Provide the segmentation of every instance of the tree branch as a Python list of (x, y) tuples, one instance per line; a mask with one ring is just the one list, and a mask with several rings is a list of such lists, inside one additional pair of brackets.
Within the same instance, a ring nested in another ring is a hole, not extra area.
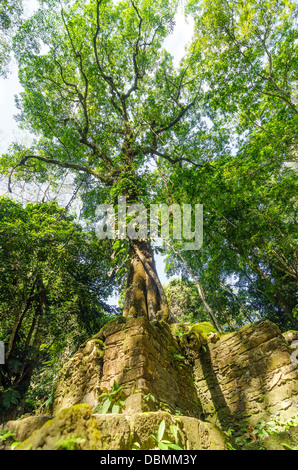
[(32, 155), (30, 154), (23, 157), (21, 161), (16, 165), (14, 166), (9, 175), (8, 182), (8, 189), (11, 194), (11, 180), (13, 172), (19, 167), (26, 164), (27, 160), (34, 159), (59, 166), (63, 168), (73, 169), (78, 171), (82, 171), (90, 174), (103, 182), (107, 184), (111, 184), (111, 181), (90, 168), (86, 167), (85, 166), (67, 162), (62, 162), (56, 159), (42, 156), (38, 155)]
[(194, 106), (196, 100), (194, 100), (184, 108), (183, 106), (181, 110), (174, 120), (172, 121), (167, 125), (156, 130), (154, 134), (158, 135), (171, 128), (175, 126), (182, 118), (187, 112), (190, 108)]

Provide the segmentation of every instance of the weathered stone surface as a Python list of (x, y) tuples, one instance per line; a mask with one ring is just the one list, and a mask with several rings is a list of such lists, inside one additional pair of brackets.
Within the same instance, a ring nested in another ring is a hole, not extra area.
[(96, 406), (100, 387), (100, 381), (102, 373), (103, 357), (103, 350), (104, 346), (103, 342), (98, 339), (91, 339), (82, 345), (74, 356), (65, 364), (60, 373), (54, 395), (54, 399), (52, 409), (52, 414), (55, 415), (61, 410), (77, 404), (84, 403), (88, 404), (92, 407)]
[[(183, 414), (194, 416), (200, 413), (196, 399), (196, 393), (194, 385), (192, 369), (183, 356), (183, 352), (171, 334), (169, 326), (162, 322), (149, 323), (146, 318), (140, 317), (135, 319), (127, 318), (125, 323), (116, 321), (113, 325), (109, 324), (101, 333), (105, 340), (105, 345), (103, 373), (101, 381), (101, 389), (110, 390), (114, 381), (123, 387), (123, 393), (126, 401), (125, 413), (129, 414), (137, 412), (158, 409), (164, 406), (173, 411), (178, 410)], [(146, 401), (142, 398), (150, 393), (156, 400)]]
[(121, 414), (93, 415), (102, 436), (101, 447), (107, 449), (130, 449), (134, 442), (141, 442), (145, 449), (153, 448), (151, 434), (156, 432), (160, 419), (165, 419), (167, 425), (178, 423), (181, 446), (186, 449), (222, 448), (224, 438), (213, 424), (224, 430), (230, 427), (241, 430), (248, 425), (256, 425), (260, 418), (269, 419), (272, 414), (279, 414), (283, 420), (298, 414), (297, 366), (291, 362), (291, 349), (289, 343), (294, 334), (283, 336), (277, 326), (266, 320), (240, 329), (236, 332), (218, 335), (210, 325), (167, 325), (162, 322), (150, 322), (145, 318), (120, 318), (109, 323), (96, 335), (84, 344), (62, 370), (56, 391), (53, 409), (55, 415), (62, 409), (80, 403), (87, 403), (94, 409), (102, 392), (110, 392), (115, 381), (121, 388), (120, 398), (126, 403)]
[(178, 418), (178, 423), (180, 420), (182, 427), (182, 441), (183, 449), (188, 450), (227, 450), (227, 439), (218, 427), (208, 422), (204, 422), (194, 418), (182, 416)]
[(288, 345), (291, 345), (292, 342), (298, 340), (298, 331), (292, 330), (286, 331), (288, 332), (283, 333), (283, 337), (284, 337)]
[(41, 428), (51, 417), (45, 416), (30, 416), (22, 419), (9, 421), (5, 424), (5, 428), (9, 431), (15, 433), (15, 440), (20, 442), (25, 440), (37, 430)]
[(54, 419), (48, 421), (38, 430), (16, 447), (16, 450), (95, 450), (102, 449), (102, 437), (100, 432), (97, 428), (96, 421), (92, 415), (92, 410), (89, 405), (81, 404), (60, 411)]
[(133, 439), (130, 423), (130, 416), (122, 414), (94, 414), (95, 419), (99, 430), (102, 436), (102, 450), (115, 450), (132, 449)]
[(236, 332), (223, 335), (220, 340), (214, 344), (208, 343), (205, 352), (201, 351), (199, 357), (195, 362), (195, 379), (198, 396), (206, 419), (210, 420), (223, 428), (231, 426), (240, 428), (249, 424), (254, 425), (262, 418), (267, 419), (273, 414), (279, 414), (283, 420), (298, 414), (298, 389), (297, 385), (298, 369), (296, 365), (291, 362), (291, 351), (283, 336), (276, 325), (265, 320), (256, 324), (243, 327)]
[[(156, 412), (136, 413), (132, 415), (116, 414), (92, 414), (91, 408), (87, 405), (76, 405), (60, 412), (57, 417), (47, 423), (23, 442), (17, 446), (16, 450), (59, 450), (67, 448), (69, 450), (130, 450), (137, 447), (143, 450), (151, 450), (157, 448), (157, 442), (152, 436), (157, 434), (160, 423), (164, 420), (166, 424), (163, 440), (167, 440), (173, 443), (177, 443), (184, 450), (227, 450), (227, 441), (223, 433), (215, 426), (210, 423), (204, 423), (195, 418), (183, 416), (177, 417), (161, 411)], [(177, 426), (177, 442), (171, 430), (170, 425)]]
[(275, 433), (267, 437), (247, 445), (246, 450), (256, 450), (260, 449), (267, 450), (297, 450), (298, 446), (298, 427), (296, 426), (294, 427), (290, 427), (288, 431), (281, 432), (279, 433)]
[(217, 426), (210, 423), (206, 423), (192, 417), (186, 416), (174, 416), (166, 412), (155, 412), (139, 413), (131, 416), (130, 420), (133, 438), (133, 442), (139, 442), (142, 449), (147, 450), (153, 449), (157, 444), (151, 436), (157, 434), (159, 425), (163, 419), (166, 424), (166, 430), (163, 439), (174, 442), (174, 438), (170, 426), (173, 425), (178, 428), (178, 440), (177, 444), (184, 450), (223, 450), (227, 449), (227, 439)]
[[(86, 403), (95, 408), (98, 402), (98, 397), (102, 391), (110, 391), (115, 381), (122, 387), (122, 397), (125, 401), (125, 414), (131, 414), (142, 411), (152, 411), (162, 408), (190, 416), (199, 416), (200, 412), (193, 380), (193, 372), (191, 367), (183, 356), (183, 351), (171, 334), (169, 327), (163, 322), (150, 323), (146, 318), (140, 317), (135, 319), (122, 317), (107, 324), (98, 335), (83, 345), (68, 363), (62, 369), (55, 394), (53, 409), (53, 414), (57, 414), (61, 409), (80, 403)], [(148, 393), (154, 399), (148, 400)]]

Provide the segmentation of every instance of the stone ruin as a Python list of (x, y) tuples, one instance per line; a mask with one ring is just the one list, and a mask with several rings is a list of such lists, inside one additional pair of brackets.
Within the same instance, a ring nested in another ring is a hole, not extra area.
[[(163, 322), (149, 322), (145, 317), (133, 318), (120, 317), (108, 323), (97, 335), (84, 343), (62, 369), (56, 385), (54, 397), (48, 416), (33, 416), (7, 423), (7, 427), (15, 432), (22, 443), (16, 449), (57, 449), (58, 443), (72, 436), (77, 441), (80, 449), (116, 450), (152, 449), (157, 445), (152, 436), (156, 434), (161, 422), (165, 422), (164, 438), (186, 450), (227, 450), (230, 442), (226, 431), (232, 428), (236, 431), (257, 424), (260, 419), (269, 420), (273, 415), (284, 421), (298, 415), (298, 367), (293, 359), (292, 340), (298, 338), (298, 332), (282, 334), (276, 325), (267, 320), (246, 326), (232, 333), (219, 334), (207, 323), (192, 325), (177, 324), (169, 325)], [(297, 426), (291, 434), (282, 438), (291, 446), (297, 445), (298, 433)], [(103, 402), (114, 403), (116, 407), (103, 411)], [(283, 448), (274, 441), (268, 447)]]

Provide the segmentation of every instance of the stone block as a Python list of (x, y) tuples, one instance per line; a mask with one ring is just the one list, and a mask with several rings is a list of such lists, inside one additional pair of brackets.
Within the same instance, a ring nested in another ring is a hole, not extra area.
[(291, 351), (284, 337), (276, 326), (268, 320), (264, 320), (255, 324), (244, 327), (235, 332), (221, 337), (220, 341), (212, 345), (208, 344), (206, 353), (201, 352), (194, 365), (194, 373), (197, 392), (205, 418), (215, 422), (224, 429), (231, 426), (237, 429), (245, 425), (256, 424), (260, 418), (268, 418), (273, 412), (287, 418), (297, 415), (298, 405), (298, 368), (291, 361)]

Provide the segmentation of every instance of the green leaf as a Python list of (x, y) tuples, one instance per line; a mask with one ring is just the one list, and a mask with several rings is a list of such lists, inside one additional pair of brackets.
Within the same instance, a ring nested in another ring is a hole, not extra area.
[(132, 448), (132, 450), (141, 450), (141, 446), (139, 442), (134, 442)]
[(100, 412), (103, 414), (107, 413), (109, 409), (112, 402), (112, 400), (109, 396), (104, 402), (101, 407)]
[(293, 450), (295, 449), (286, 443), (282, 443), (282, 447), (283, 446), (285, 450)]
[(175, 425), (170, 425), (170, 429), (174, 437), (176, 443), (178, 440), (178, 427)]
[(50, 405), (53, 401), (53, 397), (52, 395), (45, 401), (44, 406), (46, 407)]
[(10, 448), (12, 449), (10, 450), (13, 450), (21, 443), (18, 441), (16, 441), (12, 443)]
[(118, 385), (117, 381), (114, 381), (112, 389), (115, 391), (117, 391), (121, 389), (122, 387)]
[(159, 426), (157, 434), (157, 439), (159, 443), (162, 439), (165, 431), (165, 427), (166, 425), (165, 420), (162, 420), (160, 424), (159, 425)]
[(182, 448), (176, 444), (172, 443), (171, 443), (167, 446), (171, 449), (176, 450), (183, 450), (183, 448)]
[(115, 403), (112, 408), (112, 413), (116, 413), (115, 414), (119, 413), (120, 409), (120, 405), (117, 403)]
[(121, 241), (120, 240), (116, 240), (114, 244), (113, 245), (113, 249), (116, 250), (121, 246)]
[(158, 445), (158, 447), (162, 450), (168, 450), (168, 444), (163, 442), (159, 442)]

